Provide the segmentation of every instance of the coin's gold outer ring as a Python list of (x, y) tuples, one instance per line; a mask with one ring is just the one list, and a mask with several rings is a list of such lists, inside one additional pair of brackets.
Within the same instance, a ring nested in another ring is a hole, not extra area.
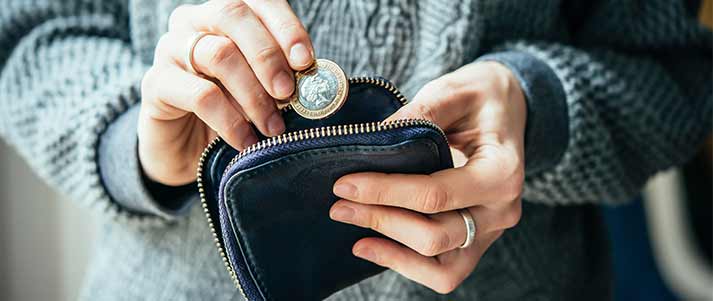
[(300, 79), (305, 76), (310, 72), (318, 68), (324, 69), (334, 74), (337, 80), (337, 92), (334, 99), (326, 107), (319, 110), (309, 110), (300, 103), (299, 98), (299, 87), (295, 87), (295, 92), (291, 98), (290, 104), (297, 114), (309, 119), (322, 119), (330, 116), (340, 109), (346, 101), (349, 89), (349, 83), (345, 73), (337, 64), (329, 60), (323, 59), (317, 59), (315, 66), (304, 73), (301, 72), (296, 74), (296, 83), (298, 84)]

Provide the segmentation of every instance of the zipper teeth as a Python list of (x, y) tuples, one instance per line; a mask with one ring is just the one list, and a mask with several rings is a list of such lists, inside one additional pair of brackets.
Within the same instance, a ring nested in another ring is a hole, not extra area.
[(239, 282), (236, 274), (232, 267), (231, 267), (224, 248), (220, 242), (219, 237), (209, 211), (202, 178), (202, 174), (206, 158), (210, 152), (217, 144), (222, 139), (217, 137), (211, 141), (201, 154), (197, 170), (197, 184), (202, 207), (214, 240), (215, 245), (230, 276), (235, 285), (240, 291), (243, 296), (246, 300), (248, 298)]
[(353, 135), (376, 132), (411, 126), (427, 126), (437, 130), (446, 139), (445, 135), (441, 129), (431, 121), (423, 119), (400, 119), (400, 120), (341, 125), (312, 128), (287, 133), (266, 139), (250, 146), (231, 159), (223, 173), (224, 177), (231, 167), (240, 159), (254, 152), (271, 147), (287, 143), (325, 137)]
[(394, 94), (399, 102), (404, 106), (407, 102), (406, 97), (399, 91), (395, 85), (390, 82), (380, 78), (376, 78), (363, 76), (364, 77), (354, 77), (349, 79), (349, 82), (357, 84), (364, 83), (377, 85), (387, 89), (390, 93)]
[[(265, 148), (285, 143), (323, 137), (348, 135), (375, 132), (416, 125), (428, 126), (439, 131), (445, 140), (445, 133), (436, 125), (430, 121), (422, 119), (403, 119), (386, 122), (375, 122), (312, 128), (284, 134), (261, 141), (242, 151), (230, 161), (224, 171), (223, 176), (238, 160), (246, 155)], [(202, 179), (202, 175), (205, 161), (208, 155), (221, 139), (217, 137), (210, 142), (201, 155), (197, 170), (197, 184), (202, 206), (217, 249), (232, 280), (245, 299), (248, 299), (240, 283), (236, 273), (231, 266), (217, 232), (209, 211)], [(393, 94), (402, 105), (406, 104), (407, 100), (403, 94), (391, 83), (383, 79), (370, 77), (354, 77), (349, 79), (349, 83), (360, 84), (364, 83), (380, 86)], [(281, 109), (285, 112), (293, 109), (289, 105)]]
[[(373, 122), (368, 124), (360, 124), (342, 125), (329, 127), (305, 130), (284, 134), (261, 141), (253, 145), (242, 151), (239, 155), (234, 157), (229, 163), (224, 171), (223, 175), (225, 175), (231, 166), (235, 164), (237, 160), (248, 154), (272, 145), (278, 144), (282, 144), (284, 139), (286, 143), (297, 140), (302, 140), (306, 138), (317, 138), (325, 136), (325, 128), (330, 136), (334, 136), (335, 131), (341, 135), (343, 128), (348, 126), (351, 132), (352, 125), (361, 129), (364, 125), (370, 128), (382, 126), (382, 123)], [(394, 84), (384, 79), (364, 76), (349, 78), (349, 84), (372, 84), (384, 88), (389, 92), (393, 94), (402, 105), (407, 104), (407, 99)], [(293, 110), (291, 104), (282, 108), (283, 112)], [(441, 129), (433, 124), (429, 125), (435, 128), (442, 132)], [(353, 133), (355, 134), (372, 132), (367, 129), (367, 131)], [(313, 135), (312, 130), (319, 131)]]

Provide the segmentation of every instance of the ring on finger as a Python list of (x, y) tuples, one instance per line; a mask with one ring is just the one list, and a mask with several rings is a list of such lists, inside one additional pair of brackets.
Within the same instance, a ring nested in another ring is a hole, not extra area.
[(474, 242), (476, 233), (476, 226), (475, 221), (472, 216), (469, 210), (464, 208), (457, 210), (462, 217), (465, 223), (466, 229), (466, 237), (464, 243), (458, 248), (466, 248), (470, 246)]
[(187, 54), (184, 61), (185, 67), (188, 72), (193, 73), (199, 75), (199, 74), (195, 67), (194, 55), (195, 49), (197, 44), (201, 39), (210, 34), (207, 32), (196, 32), (190, 37), (188, 45)]

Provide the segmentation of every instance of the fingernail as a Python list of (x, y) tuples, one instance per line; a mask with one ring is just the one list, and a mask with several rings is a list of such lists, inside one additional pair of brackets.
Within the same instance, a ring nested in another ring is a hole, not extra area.
[(267, 124), (268, 131), (271, 136), (275, 136), (281, 134), (285, 129), (285, 124), (282, 118), (280, 113), (276, 110), (269, 118)]
[(348, 222), (352, 220), (352, 219), (355, 214), (355, 210), (353, 208), (343, 205), (338, 205), (333, 208), (330, 212), (330, 217), (334, 220), (345, 222)]
[(354, 251), (354, 255), (361, 258), (372, 262), (376, 262), (377, 258), (375, 253), (370, 249), (366, 247), (364, 247)]
[(358, 195), (357, 187), (349, 183), (343, 183), (343, 182), (335, 185), (333, 189), (334, 194), (342, 198), (349, 199), (355, 199)]
[(290, 53), (290, 59), (293, 65), (301, 67), (306, 66), (312, 63), (313, 57), (311, 53), (304, 44), (298, 43), (291, 48)]
[(294, 84), (294, 81), (291, 74), (285, 71), (281, 71), (283, 72), (278, 73), (273, 80), (273, 88), (276, 94), (276, 97), (281, 98), (285, 98), (289, 97), (292, 93)]

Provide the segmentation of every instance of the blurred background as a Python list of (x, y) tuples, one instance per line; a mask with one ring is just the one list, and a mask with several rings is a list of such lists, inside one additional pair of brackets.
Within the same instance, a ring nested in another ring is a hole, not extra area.
[(0, 276), (0, 300), (75, 300), (78, 293), (94, 240), (96, 222), (87, 210), (63, 199), (32, 173), (29, 167), (15, 152), (0, 139)]
[[(695, 159), (683, 167), (662, 173), (653, 178), (638, 200), (623, 206), (603, 209), (612, 247), (616, 300), (713, 300), (712, 218), (713, 212), (713, 180), (711, 176), (713, 169), (713, 140), (709, 138)], [(64, 200), (36, 177), (14, 151), (0, 140), (0, 272), (3, 276), (0, 282), (0, 300), (75, 300), (78, 293), (95, 238), (95, 228), (98, 224), (86, 210)], [(703, 23), (713, 25), (713, 1), (704, 1), (700, 16)]]

